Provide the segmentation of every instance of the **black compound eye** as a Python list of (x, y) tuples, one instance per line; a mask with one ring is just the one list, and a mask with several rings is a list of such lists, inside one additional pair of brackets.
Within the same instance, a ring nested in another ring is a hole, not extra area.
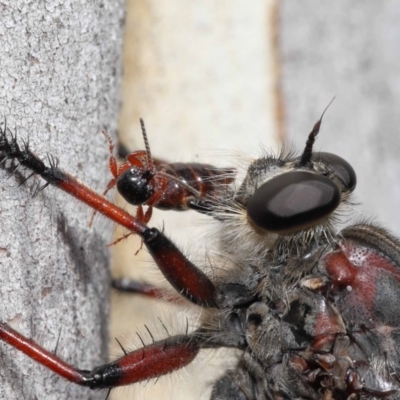
[(341, 194), (339, 189), (329, 178), (308, 172), (302, 171), (293, 171), (285, 173), (274, 178), (263, 184), (253, 195), (249, 200), (247, 204), (247, 214), (250, 221), (256, 226), (264, 230), (280, 234), (292, 233), (309, 228), (317, 224), (324, 219), (336, 209), (340, 202), (341, 198)]
[(132, 168), (125, 171), (118, 177), (117, 182), (117, 188), (119, 192), (124, 198), (127, 202), (133, 205), (141, 205), (145, 203), (154, 193), (154, 186), (150, 182), (152, 175), (142, 171)]
[(326, 164), (331, 168), (333, 172), (343, 183), (346, 189), (353, 192), (357, 182), (356, 173), (352, 167), (347, 161), (340, 157), (334, 154), (325, 152), (317, 152), (313, 154), (312, 159), (316, 161), (320, 161)]

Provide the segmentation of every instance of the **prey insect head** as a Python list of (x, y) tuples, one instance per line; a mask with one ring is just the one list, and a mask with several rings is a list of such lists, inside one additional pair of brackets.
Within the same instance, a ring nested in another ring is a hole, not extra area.
[(315, 139), (319, 131), (322, 118), (326, 110), (314, 126), (308, 138), (304, 151), (300, 157), (283, 161), (276, 159), (275, 163), (270, 160), (265, 163), (266, 167), (263, 173), (259, 174), (261, 178), (253, 179), (253, 184), (248, 185), (252, 180), (251, 174), (252, 168), (249, 169), (249, 174), (244, 183), (247, 187), (246, 191), (250, 194), (243, 205), (245, 205), (249, 222), (259, 230), (283, 235), (292, 234), (312, 228), (326, 221), (355, 188), (356, 184), (356, 175), (350, 164), (339, 156), (329, 153), (321, 152), (313, 153), (312, 150)]
[(122, 166), (121, 166), (116, 183), (117, 188), (119, 192), (127, 202), (133, 205), (142, 205), (154, 195), (155, 189), (153, 177), (155, 176), (154, 166), (146, 131), (143, 119), (140, 119), (141, 128), (146, 150), (129, 154), (126, 158), (128, 162)]
[(117, 188), (119, 192), (128, 203), (134, 205), (142, 205), (153, 196), (154, 192), (154, 185), (150, 184), (154, 175), (151, 170), (147, 170), (143, 171), (137, 168), (130, 168), (123, 172), (119, 176), (117, 180)]

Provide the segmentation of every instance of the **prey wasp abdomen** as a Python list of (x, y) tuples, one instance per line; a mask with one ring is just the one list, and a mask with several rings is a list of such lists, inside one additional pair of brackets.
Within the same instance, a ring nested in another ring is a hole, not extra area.
[[(135, 151), (126, 155), (124, 163), (119, 166), (112, 153), (114, 146), (109, 138), (110, 159), (109, 160), (110, 170), (114, 178), (110, 182), (105, 193), (115, 185), (123, 198), (130, 204), (138, 206), (137, 217), (145, 223), (149, 222), (152, 214), (152, 207), (164, 210), (184, 211), (189, 209), (193, 209), (200, 212), (208, 212), (207, 201), (223, 194), (225, 190), (235, 179), (236, 171), (232, 168), (218, 168), (208, 164), (196, 163), (168, 163), (158, 159), (153, 159), (151, 153), (143, 120), (140, 119), (146, 150)], [(149, 206), (145, 214), (143, 211), (142, 206)]]
[[(195, 207), (201, 199), (207, 197), (215, 195), (218, 190), (221, 191), (221, 185), (228, 185), (234, 180), (234, 170), (218, 168), (208, 164), (194, 163), (166, 163), (153, 160), (153, 168), (150, 169), (147, 163), (140, 165), (130, 164), (128, 168), (119, 175), (117, 179), (117, 188), (122, 197), (129, 203), (136, 206), (143, 205), (153, 206), (163, 210), (173, 210), (180, 211)], [(132, 157), (136, 153), (132, 153), (128, 156), (127, 163), (131, 163)]]

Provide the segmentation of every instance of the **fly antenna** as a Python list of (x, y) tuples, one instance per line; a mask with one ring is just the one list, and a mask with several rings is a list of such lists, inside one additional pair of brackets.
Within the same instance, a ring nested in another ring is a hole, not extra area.
[(149, 142), (148, 140), (145, 126), (144, 121), (141, 117), (140, 119), (140, 122), (142, 133), (143, 138), (145, 146), (147, 157), (147, 162), (149, 170), (153, 170), (154, 166), (151, 154)]
[(299, 165), (302, 166), (307, 166), (310, 162), (315, 141), (317, 135), (318, 135), (323, 117), (325, 113), (334, 100), (336, 96), (329, 102), (329, 103), (324, 110), (320, 118), (315, 124), (313, 128), (308, 137), (304, 151), (303, 151)]

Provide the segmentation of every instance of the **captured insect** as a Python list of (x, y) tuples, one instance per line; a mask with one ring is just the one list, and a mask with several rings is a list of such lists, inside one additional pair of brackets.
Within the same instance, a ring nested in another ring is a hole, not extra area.
[[(356, 174), (348, 162), (335, 154), (312, 151), (321, 124), (323, 113), (309, 135), (303, 153), (262, 157), (252, 162), (243, 181), (235, 183), (235, 169), (218, 169), (208, 165), (182, 165), (178, 167), (153, 160), (149, 150), (130, 155), (120, 168), (112, 157), (109, 165), (114, 176), (107, 189), (115, 186), (127, 201), (140, 206), (159, 207), (163, 209), (195, 209), (218, 222), (218, 262), (223, 262), (225, 273), (211, 278), (195, 265), (158, 229), (147, 227), (151, 214), (140, 210), (135, 217), (110, 202), (58, 167), (52, 158), (46, 163), (33, 153), (27, 145), (21, 145), (6, 127), (0, 134), (0, 153), (7, 162), (15, 161), (43, 178), (46, 182), (61, 189), (140, 237), (161, 272), (179, 295), (207, 311), (197, 328), (182, 335), (171, 336), (124, 355), (115, 361), (87, 370), (77, 368), (15, 331), (4, 321), (0, 323), (0, 339), (72, 383), (95, 389), (109, 389), (165, 375), (192, 362), (201, 349), (226, 347), (238, 349), (241, 353), (235, 368), (229, 370), (213, 385), (212, 400), (289, 399), (400, 399), (399, 365), (400, 333), (400, 313), (397, 309), (400, 299), (400, 242), (383, 229), (369, 223), (358, 223), (338, 232), (336, 226), (342, 213), (350, 204), (350, 197), (356, 186)], [(144, 293), (158, 289), (133, 285), (133, 291)]]

